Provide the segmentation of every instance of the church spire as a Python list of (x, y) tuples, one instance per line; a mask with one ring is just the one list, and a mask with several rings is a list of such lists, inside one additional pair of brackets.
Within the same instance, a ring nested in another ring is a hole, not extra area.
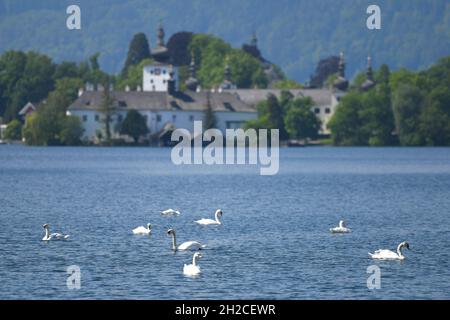
[(256, 32), (254, 31), (251, 38), (250, 45), (256, 47), (257, 47), (257, 44), (258, 40), (256, 34)]
[(367, 59), (367, 72), (366, 70), (367, 79), (373, 81), (373, 77), (372, 60), (370, 54)]
[(345, 77), (345, 66), (344, 53), (342, 52), (341, 51), (340, 55), (338, 67), (338, 78), (334, 81), (333, 86), (337, 89), (341, 91), (345, 91), (348, 87), (349, 82), (348, 81)]
[(345, 63), (344, 54), (341, 50), (340, 54), (339, 65), (338, 64), (339, 75), (340, 77), (345, 78)]
[(233, 84), (231, 78), (231, 69), (229, 65), (229, 58), (228, 56), (225, 60), (224, 76), (224, 80), (220, 86), (221, 89), (235, 89), (236, 87), (237, 86)]
[(165, 34), (164, 29), (162, 23), (162, 21), (161, 20), (159, 26), (157, 30), (157, 35), (158, 41), (157, 43), (159, 47), (164, 47), (164, 38)]
[(190, 77), (192, 78), (196, 78), (196, 68), (195, 57), (195, 53), (193, 50), (191, 53), (191, 60), (189, 69), (190, 71)]
[(366, 75), (366, 79), (361, 86), (362, 91), (366, 91), (374, 87), (376, 84), (373, 78), (372, 60), (370, 54), (367, 59), (367, 66)]
[(187, 89), (192, 91), (196, 91), (198, 87), (199, 82), (198, 81), (196, 78), (196, 71), (195, 54), (193, 50), (191, 53), (191, 62), (189, 67), (190, 75), (188, 79), (186, 80), (185, 84)]

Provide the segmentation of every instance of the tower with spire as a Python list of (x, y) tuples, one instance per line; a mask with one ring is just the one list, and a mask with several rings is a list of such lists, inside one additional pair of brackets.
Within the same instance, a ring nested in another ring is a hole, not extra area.
[(195, 58), (195, 54), (192, 50), (191, 57), (191, 62), (189, 68), (189, 77), (186, 81), (185, 84), (187, 89), (191, 91), (196, 91), (199, 83), (196, 77), (196, 67)]
[(367, 61), (366, 79), (362, 85), (361, 84), (361, 88), (363, 91), (367, 91), (374, 87), (376, 84), (373, 78), (372, 60), (370, 56), (368, 56)]
[(157, 29), (157, 47), (151, 50), (152, 57), (158, 62), (164, 63), (168, 63), (170, 58), (169, 52), (164, 42), (165, 32), (161, 21)]
[(169, 52), (165, 45), (164, 40), (165, 33), (161, 22), (157, 30), (157, 47), (151, 50), (152, 57), (155, 61), (148, 65), (144, 66), (143, 73), (143, 91), (166, 92), (170, 93), (178, 90), (178, 83), (179, 77), (178, 68), (170, 64), (170, 57)]
[(225, 61), (224, 74), (224, 79), (220, 86), (220, 88), (224, 90), (231, 89), (236, 89), (236, 85), (232, 82), (231, 77), (231, 69), (229, 65), (229, 58), (227, 57)]
[(333, 85), (335, 89), (342, 91), (346, 91), (348, 87), (349, 83), (347, 79), (345, 77), (345, 66), (344, 53), (342, 52), (341, 51), (340, 56), (338, 70), (338, 78), (334, 81)]

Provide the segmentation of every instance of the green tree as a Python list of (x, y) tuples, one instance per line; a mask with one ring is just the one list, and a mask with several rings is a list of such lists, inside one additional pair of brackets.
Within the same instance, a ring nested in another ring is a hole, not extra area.
[(203, 129), (205, 130), (213, 128), (216, 128), (216, 120), (214, 112), (212, 106), (210, 97), (210, 93), (209, 90), (206, 94), (206, 103), (204, 115), (203, 125)]
[(436, 88), (425, 98), (424, 107), (420, 116), (420, 125), (419, 130), (427, 145), (436, 146), (446, 146), (450, 145), (450, 92), (449, 88), (441, 87)]
[(268, 80), (264, 72), (262, 65), (260, 61), (244, 51), (240, 49), (233, 49), (229, 44), (218, 38), (210, 35), (196, 34), (192, 38), (189, 48), (189, 52), (194, 52), (197, 65), (197, 76), (203, 87), (211, 87), (219, 85), (224, 79), (224, 66), (228, 63), (231, 69), (231, 79), (239, 88), (255, 88), (253, 87), (263, 88), (267, 87)]
[(361, 95), (356, 92), (345, 95), (339, 104), (335, 113), (328, 124), (328, 126), (331, 130), (333, 143), (337, 145), (367, 145), (368, 138), (361, 129), (362, 125), (362, 120), (359, 113), (363, 105)]
[(145, 119), (138, 111), (134, 110), (130, 110), (122, 123), (121, 129), (120, 133), (122, 134), (131, 136), (134, 140), (135, 143), (138, 143), (140, 137), (149, 133), (149, 130), (146, 123)]
[(16, 119), (14, 119), (8, 124), (6, 129), (4, 133), (4, 138), (8, 140), (21, 140), (22, 136), (21, 132), (22, 130), (22, 126), (21, 122)]
[(297, 99), (292, 102), (290, 107), (286, 114), (285, 121), (286, 130), (289, 134), (290, 138), (295, 139), (305, 139), (305, 140), (318, 138), (317, 137), (321, 126), (321, 122), (311, 110), (313, 104), (310, 98), (306, 98), (302, 99)]
[(121, 76), (118, 81), (117, 86), (119, 88), (123, 91), (127, 85), (131, 90), (135, 90), (138, 86), (142, 87), (143, 81), (143, 69), (145, 65), (151, 64), (154, 61), (150, 59), (144, 59), (138, 64), (129, 66), (127, 70), (126, 76)]
[(115, 112), (114, 104), (115, 100), (110, 91), (109, 90), (109, 84), (105, 82), (102, 100), (99, 110), (103, 115), (101, 121), (104, 125), (105, 143), (110, 145), (111, 141), (111, 129), (112, 117)]
[(53, 77), (55, 66), (49, 57), (31, 51), (25, 54), (21, 52), (9, 51), (4, 54), (0, 59), (0, 70), (2, 70), (0, 77), (0, 86), (4, 91), (0, 93), (1, 97), (1, 105), (0, 109), (4, 109), (4, 117), (7, 122), (16, 118), (19, 111), (28, 101), (37, 102), (43, 100), (54, 87)]
[(279, 129), (280, 140), (285, 140), (289, 137), (285, 127), (283, 107), (280, 104), (276, 96), (272, 94), (269, 94), (267, 99), (266, 106), (268, 115), (268, 119), (271, 124), (271, 127), (274, 128)]
[(122, 77), (126, 77), (130, 66), (134, 66), (140, 64), (143, 60), (151, 58), (150, 47), (146, 35), (143, 33), (136, 33), (133, 37), (130, 43), (125, 63), (121, 73)]
[(82, 126), (81, 120), (76, 116), (66, 116), (62, 121), (59, 136), (61, 143), (65, 145), (77, 145), (81, 144), (81, 138), (83, 134), (84, 130)]
[(418, 87), (410, 85), (400, 85), (394, 94), (392, 103), (395, 121), (396, 132), (398, 135), (401, 145), (411, 146), (416, 145), (420, 145), (424, 142), (418, 130), (419, 126), (419, 119), (421, 111), (421, 107), (423, 99), (423, 94)]

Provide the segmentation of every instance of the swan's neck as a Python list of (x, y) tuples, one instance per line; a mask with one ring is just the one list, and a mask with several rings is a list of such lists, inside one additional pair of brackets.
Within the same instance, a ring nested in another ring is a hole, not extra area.
[(399, 257), (404, 257), (402, 251), (401, 252), (402, 246), (400, 243), (397, 248), (397, 253)]
[(216, 212), (215, 217), (216, 222), (220, 224), (221, 223), (219, 219), (219, 213), (218, 215)]
[(197, 256), (194, 255), (193, 258), (193, 264), (192, 262), (193, 266), (197, 266)]
[(341, 228), (345, 228), (343, 227), (345, 226), (343, 221), (340, 221), (339, 223), (339, 227)]
[(176, 237), (175, 233), (172, 233), (172, 249), (175, 250), (177, 249), (176, 241)]
[(48, 238), (49, 236), (49, 232), (48, 228), (45, 228), (45, 238)]

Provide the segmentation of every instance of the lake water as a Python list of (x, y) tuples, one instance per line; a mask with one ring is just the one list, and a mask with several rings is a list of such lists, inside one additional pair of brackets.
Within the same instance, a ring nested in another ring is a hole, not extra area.
[[(279, 175), (261, 177), (257, 166), (174, 166), (170, 160), (170, 149), (140, 148), (38, 148), (0, 145), (0, 299), (331, 299), (450, 299), (450, 148), (312, 148), (282, 149)], [(192, 252), (171, 252), (171, 239), (165, 232), (170, 227), (176, 228), (178, 241), (197, 240), (207, 245), (200, 263), (203, 273), (197, 278), (184, 277), (183, 263), (191, 263)], [(405, 239), (411, 247), (404, 262), (370, 260), (367, 252), (381, 248), (394, 249)], [(43, 223), (50, 223), (51, 230), (71, 234), (68, 241), (43, 243)], [(81, 271), (81, 289), (72, 291), (67, 288), (67, 266), (78, 265)], [(367, 266), (378, 265), (381, 271), (381, 290), (367, 289)], [(217, 207), (223, 209), (223, 225), (216, 227), (201, 227), (192, 222), (198, 218), (212, 218)], [(332, 235), (327, 231), (343, 218), (354, 232), (344, 235)], [(149, 222), (155, 225), (151, 237), (132, 235), (131, 229)], [(177, 217), (162, 217), (158, 212), (168, 208), (180, 209), (183, 214)]]

